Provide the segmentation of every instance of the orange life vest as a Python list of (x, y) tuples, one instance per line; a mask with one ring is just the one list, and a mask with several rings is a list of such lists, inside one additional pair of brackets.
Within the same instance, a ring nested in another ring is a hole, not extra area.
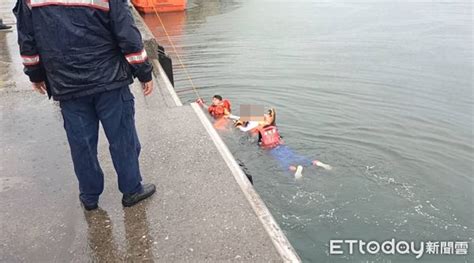
[(221, 102), (224, 102), (220, 105), (213, 105), (209, 106), (208, 111), (212, 116), (217, 117), (221, 116), (225, 114), (225, 112), (226, 108), (229, 113), (231, 112), (231, 105), (229, 100), (225, 99)]
[(258, 131), (260, 135), (260, 140), (259, 142), (261, 146), (266, 147), (273, 147), (279, 145), (281, 142), (281, 138), (277, 129), (276, 126), (266, 126), (268, 127), (260, 128)]

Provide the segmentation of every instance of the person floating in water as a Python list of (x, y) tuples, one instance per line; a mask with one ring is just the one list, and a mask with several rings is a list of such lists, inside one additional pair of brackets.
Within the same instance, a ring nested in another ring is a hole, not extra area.
[(295, 172), (295, 177), (298, 178), (302, 177), (303, 167), (312, 166), (316, 166), (321, 167), (327, 170), (331, 170), (331, 166), (320, 161), (311, 159), (295, 153), (292, 149), (285, 145), (276, 126), (276, 113), (275, 109), (271, 109), (263, 116), (263, 120), (259, 121), (245, 121), (237, 120), (234, 125), (242, 131), (254, 133), (258, 135), (258, 142), (260, 146), (269, 150), (270, 155), (277, 160), (282, 168)]

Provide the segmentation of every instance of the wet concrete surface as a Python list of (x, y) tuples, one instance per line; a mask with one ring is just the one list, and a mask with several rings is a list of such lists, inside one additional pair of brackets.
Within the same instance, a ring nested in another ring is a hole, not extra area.
[[(206, 131), (190, 106), (174, 107), (170, 104), (166, 90), (157, 85), (154, 95), (145, 100), (137, 83), (131, 86), (136, 98), (136, 118), (138, 131), (142, 145), (141, 168), (144, 181), (157, 184), (157, 192), (153, 197), (131, 208), (123, 208), (121, 204), (121, 194), (118, 190), (115, 172), (108, 151), (108, 146), (102, 131), (100, 135), (99, 158), (105, 177), (105, 190), (101, 197), (98, 211), (84, 212), (78, 201), (78, 186), (74, 173), (58, 104), (32, 91), (20, 64), (15, 32), (0, 33), (0, 212), (0, 262), (79, 262), (156, 261), (160, 262), (213, 261), (282, 261), (271, 241)], [(5, 9), (11, 10), (10, 5), (0, 4), (1, 15), (6, 14)], [(13, 17), (6, 17), (5, 21), (13, 21)]]

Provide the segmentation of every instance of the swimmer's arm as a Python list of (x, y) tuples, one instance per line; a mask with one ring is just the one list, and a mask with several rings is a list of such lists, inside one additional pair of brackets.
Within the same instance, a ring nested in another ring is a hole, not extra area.
[(244, 132), (246, 132), (251, 130), (257, 127), (258, 127), (259, 123), (255, 121), (249, 121), (247, 126), (245, 127), (239, 126), (239, 129)]
[(234, 115), (230, 114), (226, 116), (228, 118), (232, 120), (239, 120), (240, 118), (241, 117)]
[(209, 106), (203, 102), (203, 103), (198, 104), (205, 109), (206, 109), (207, 112), (210, 113), (209, 110), (210, 106)]
[(202, 107), (206, 108), (207, 109), (210, 107), (206, 104), (205, 103), (203, 99), (202, 98), (198, 98), (195, 102)]

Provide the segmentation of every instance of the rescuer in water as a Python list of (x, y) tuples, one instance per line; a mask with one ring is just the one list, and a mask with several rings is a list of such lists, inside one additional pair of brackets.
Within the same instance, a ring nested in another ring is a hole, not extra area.
[(284, 143), (276, 126), (276, 112), (273, 108), (268, 110), (268, 112), (264, 114), (262, 121), (245, 121), (237, 120), (234, 125), (242, 131), (254, 133), (258, 135), (258, 144), (262, 147), (268, 149), (270, 154), (277, 160), (282, 168), (295, 172), (295, 177), (299, 179), (302, 175), (303, 167), (311, 165), (321, 167), (327, 170), (332, 169), (330, 165), (325, 164), (317, 160), (313, 160), (301, 155), (297, 154)]
[(197, 103), (201, 106), (208, 108), (208, 110), (209, 114), (215, 118), (225, 117), (226, 116), (230, 115), (231, 111), (231, 105), (229, 100), (227, 99), (223, 99), (222, 96), (218, 95), (214, 95), (212, 98), (212, 102), (210, 106), (207, 106), (202, 98), (197, 99), (196, 102)]
[(229, 126), (229, 122), (228, 117), (231, 116), (231, 104), (228, 99), (224, 99), (219, 95), (214, 95), (212, 98), (212, 104), (209, 106), (207, 106), (202, 98), (197, 99), (196, 101), (199, 105), (207, 108), (209, 113), (214, 119), (213, 124), (214, 128), (220, 130), (226, 130)]

